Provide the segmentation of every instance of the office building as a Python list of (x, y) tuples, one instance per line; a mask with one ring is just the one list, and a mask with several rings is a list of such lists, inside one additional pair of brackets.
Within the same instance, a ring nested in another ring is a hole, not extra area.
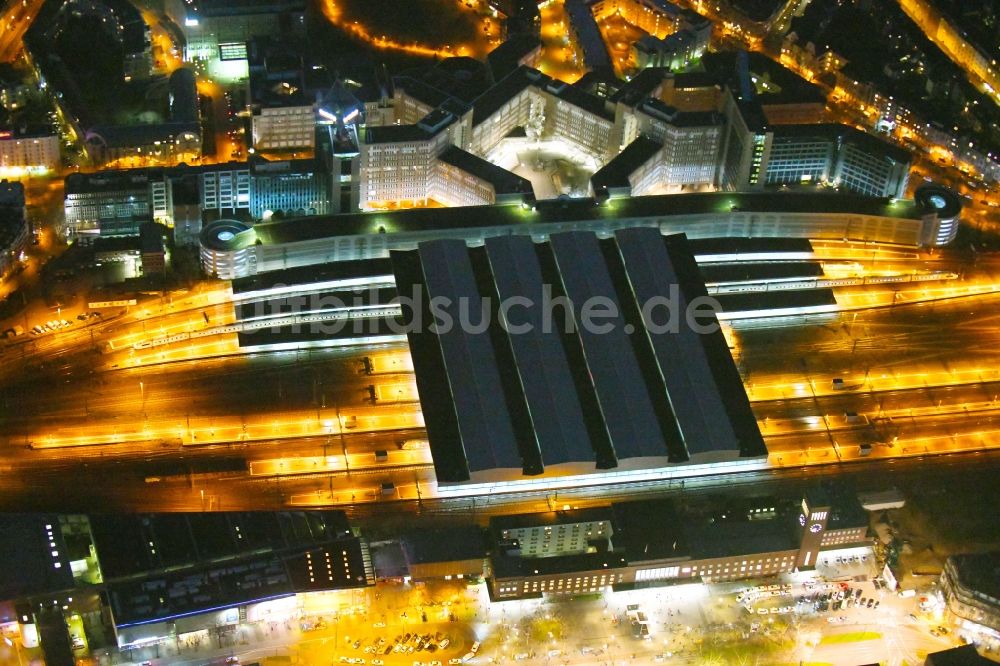
[(230, 215), (235, 215), (241, 212), (249, 212), (251, 205), (251, 178), (249, 165), (242, 163), (230, 163), (214, 168), (201, 170), (200, 179), (201, 207), (203, 212), (212, 211), (221, 216)]
[(980, 655), (977, 650), (975, 645), (969, 644), (933, 653), (928, 653), (923, 666), (990, 666), (996, 662)]
[(911, 160), (909, 152), (850, 127), (830, 124), (811, 124), (807, 125), (780, 125), (769, 129), (772, 136), (763, 163), (763, 184), (767, 186), (828, 185), (866, 196), (902, 198), (905, 193)]
[(254, 37), (284, 36), (291, 37), (304, 35), (306, 3), (302, 0), (168, 0), (166, 6), (168, 14), (183, 31), (186, 38), (184, 57), (186, 61), (219, 59), (229, 47), (245, 44)]
[(708, 30), (700, 30), (682, 29), (661, 39), (651, 35), (646, 35), (634, 43), (632, 49), (634, 59), (638, 68), (663, 67), (673, 70), (684, 69), (702, 57), (706, 51), (711, 37), (711, 23)]
[(249, 91), (249, 110), (252, 116), (252, 140), (254, 148), (259, 152), (275, 151), (292, 152), (299, 150), (311, 151), (315, 146), (317, 107), (320, 97), (328, 91), (332, 82), (325, 69), (311, 62), (296, 44), (276, 39), (256, 38), (248, 41)]
[(940, 579), (948, 610), (960, 619), (996, 632), (1000, 631), (1000, 552), (995, 551), (986, 553), (951, 555), (947, 560)]
[[(213, 165), (164, 167), (97, 172), (90, 174), (72, 174), (66, 178), (64, 206), (65, 232), (67, 237), (92, 234), (109, 235), (138, 235), (141, 222), (153, 221), (175, 230), (175, 240), (182, 244), (196, 244), (204, 218), (215, 219), (235, 216), (253, 220), (330, 214), (336, 211), (331, 204), (339, 202), (328, 160), (322, 158), (274, 161), (253, 155), (249, 162), (231, 162)], [(342, 185), (351, 187), (349, 177)]]
[(649, 99), (639, 105), (636, 110), (637, 123), (641, 135), (662, 144), (662, 151), (656, 158), (657, 173), (654, 179), (655, 183), (647, 192), (651, 194), (690, 189), (713, 189), (720, 183), (721, 173), (719, 169), (723, 122), (721, 115), (711, 112), (682, 112), (657, 100)]
[[(518, 127), (524, 128), (529, 138), (561, 140), (602, 163), (614, 153), (615, 116), (605, 101), (526, 67), (520, 67), (468, 104), (420, 81), (409, 79), (396, 79), (396, 116), (401, 125), (389, 127), (367, 127), (361, 138), (361, 205), (366, 209), (382, 207), (386, 204), (423, 205), (432, 199), (431, 186), (441, 192), (433, 175), (447, 176), (452, 169), (461, 169), (454, 159), (439, 168), (436, 164), (440, 155), (453, 146), (483, 159), (506, 137)], [(497, 195), (500, 176), (483, 179), (484, 169), (476, 167), (467, 180), (469, 187), (464, 196), (452, 189), (452, 201), (481, 201), (489, 192), (478, 186), (485, 180), (491, 180)], [(520, 186), (522, 180), (512, 174), (503, 178)], [(449, 178), (455, 188), (466, 176)], [(496, 203), (495, 199), (483, 203)]]
[(451, 146), (444, 150), (435, 162), (435, 170), (432, 175), (428, 193), (430, 198), (447, 206), (472, 206), (511, 203), (519, 203), (529, 199), (533, 194), (531, 182), (457, 147)]
[(24, 189), (21, 183), (2, 180), (0, 184), (0, 278), (5, 277), (19, 262), (28, 243), (29, 227), (27, 220), (24, 193)]
[(132, 171), (107, 171), (91, 173), (74, 173), (66, 177), (64, 184), (64, 233), (67, 238), (85, 235), (118, 236), (138, 234), (140, 224), (153, 220), (151, 182), (163, 180), (162, 172), (155, 170), (136, 170)]
[(319, 159), (268, 161), (255, 159), (250, 162), (249, 199), (249, 213), (253, 219), (267, 220), (276, 214), (283, 217), (296, 217), (329, 214), (332, 197), (330, 175)]
[[(479, 90), (470, 85), (449, 88), (438, 65), (432, 70), (436, 76), (394, 78), (394, 125), (369, 124), (358, 132), (360, 207), (364, 210), (444, 204), (497, 203), (482, 185), (481, 174), (458, 174), (455, 161), (441, 163), (440, 156), (452, 146), (498, 166), (519, 169), (524, 166), (516, 152), (545, 141), (561, 146), (591, 174), (613, 164), (638, 136), (658, 142), (662, 150), (648, 157), (633, 195), (694, 191), (728, 190), (821, 183), (870, 197), (902, 197), (910, 161), (909, 153), (845, 126), (826, 124), (770, 125), (760, 102), (753, 96), (748, 58), (714, 59), (709, 73), (671, 73), (664, 67), (644, 68), (633, 80), (606, 88), (591, 84), (599, 77), (593, 73), (584, 85), (566, 85), (522, 64), (494, 84)], [(441, 188), (442, 179), (455, 187)], [(465, 192), (454, 189), (467, 182)]]
[(457, 121), (454, 115), (442, 110), (428, 115), (417, 124), (365, 128), (361, 145), (360, 167), (362, 208), (376, 208), (389, 203), (427, 204), (430, 194), (430, 187), (435, 170), (435, 160), (452, 142), (447, 130)]
[(0, 174), (41, 173), (58, 170), (60, 165), (60, 157), (59, 138), (55, 135), (16, 135), (11, 131), (0, 131)]
[(219, 626), (256, 623), (296, 616), (301, 608), (296, 596), (318, 591), (363, 587), (375, 584), (366, 544), (352, 533), (342, 511), (320, 511), (315, 512), (164, 514), (108, 515), (5, 515), (0, 521), (4, 534), (16, 539), (16, 552), (10, 551), (8, 561), (20, 564), (16, 584), (0, 586), (3, 600), (17, 604), (22, 637), (34, 635), (48, 619), (42, 616), (55, 601), (56, 620), (52, 644), (59, 644), (58, 633), (69, 644), (66, 618), (75, 613), (92, 613), (95, 609), (80, 597), (99, 600), (92, 627), (114, 637), (120, 649), (180, 642)]
[(800, 500), (766, 497), (743, 500), (719, 500), (710, 508), (697, 511), (680, 509), (671, 499), (614, 503), (610, 507), (497, 517), (489, 522), (493, 546), (487, 578), (492, 600), (538, 598), (544, 595), (591, 593), (690, 582), (719, 582), (765, 577), (813, 568), (820, 551), (869, 543), (865, 533), (855, 540), (824, 546), (830, 529), (828, 517), (840, 509), (823, 488), (816, 488)]

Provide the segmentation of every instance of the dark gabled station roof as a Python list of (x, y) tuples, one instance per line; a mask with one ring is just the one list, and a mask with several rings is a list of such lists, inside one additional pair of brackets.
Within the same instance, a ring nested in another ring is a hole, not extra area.
[[(625, 460), (648, 459), (654, 466), (687, 461), (700, 454), (726, 457), (765, 455), (766, 451), (733, 361), (712, 313), (700, 325), (716, 324), (710, 332), (698, 332), (684, 315), (688, 303), (707, 292), (683, 235), (665, 238), (654, 228), (620, 229), (612, 238), (600, 240), (591, 232), (561, 232), (538, 244), (525, 235), (489, 238), (483, 247), (469, 248), (459, 239), (422, 242), (416, 250), (391, 253), (399, 293), (421, 295), (422, 302), (403, 311), (438, 482), (467, 482), (475, 472), (512, 468), (526, 475), (541, 474), (548, 466), (568, 463), (592, 470), (617, 468)], [(654, 300), (672, 298), (677, 302), (667, 323), (644, 317), (643, 306)], [(437, 301), (432, 318), (430, 299)], [(430, 326), (447, 321), (451, 327)]]

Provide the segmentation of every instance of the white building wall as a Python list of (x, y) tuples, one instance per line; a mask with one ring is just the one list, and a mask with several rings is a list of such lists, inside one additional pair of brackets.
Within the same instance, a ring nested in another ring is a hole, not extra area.
[(315, 144), (315, 112), (312, 105), (307, 106), (263, 108), (252, 119), (253, 146), (260, 151), (274, 150), (311, 149)]
[(480, 156), (485, 155), (516, 127), (527, 125), (530, 118), (533, 104), (537, 111), (543, 112), (545, 101), (541, 93), (534, 88), (529, 86), (507, 102), (493, 114), (486, 118), (472, 129), (472, 138), (469, 151)]
[(716, 171), (719, 167), (719, 147), (721, 132), (719, 127), (707, 127), (687, 128), (667, 126), (663, 136), (661, 184), (668, 188), (712, 186), (716, 180)]
[(436, 156), (449, 145), (449, 133), (443, 132), (426, 140), (408, 142), (363, 144), (361, 148), (361, 209), (369, 209), (377, 202), (421, 201), (428, 199), (432, 175), (435, 168)]
[(54, 136), (0, 138), (0, 168), (43, 168), (56, 171), (60, 165), (59, 138)]

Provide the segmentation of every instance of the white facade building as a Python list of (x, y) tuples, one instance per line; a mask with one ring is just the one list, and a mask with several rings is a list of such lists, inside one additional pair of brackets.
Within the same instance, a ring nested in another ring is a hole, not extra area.
[(202, 173), (201, 192), (203, 210), (249, 210), (251, 201), (251, 178), (249, 169), (234, 169), (232, 170), (213, 170)]
[(252, 122), (253, 145), (259, 151), (288, 151), (296, 149), (312, 149), (315, 144), (316, 118), (314, 105), (262, 108), (254, 111)]
[(8, 169), (12, 171), (23, 170), (43, 170), (56, 171), (60, 165), (59, 138), (54, 135), (30, 136), (15, 137), (10, 132), (0, 132), (0, 170)]

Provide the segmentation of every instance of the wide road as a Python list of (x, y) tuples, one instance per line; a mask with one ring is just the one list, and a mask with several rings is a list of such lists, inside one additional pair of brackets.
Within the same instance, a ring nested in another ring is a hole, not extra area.
[(9, 62), (16, 58), (22, 47), (24, 35), (43, 4), (45, 0), (9, 0), (4, 3), (4, 8), (0, 17), (0, 63)]

